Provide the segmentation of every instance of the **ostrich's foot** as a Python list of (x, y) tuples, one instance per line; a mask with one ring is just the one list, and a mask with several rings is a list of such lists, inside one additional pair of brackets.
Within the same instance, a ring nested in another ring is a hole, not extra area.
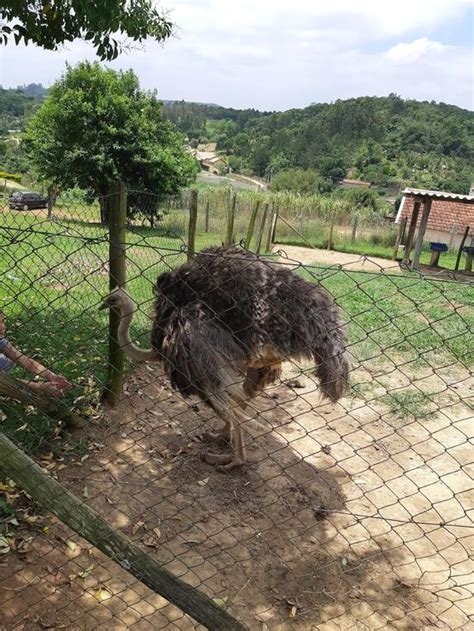
[(198, 442), (201, 442), (205, 440), (219, 441), (230, 442), (230, 430), (227, 424), (221, 430), (217, 431), (213, 431), (204, 429), (200, 429), (195, 432), (193, 432), (192, 439)]
[(234, 468), (243, 464), (243, 460), (236, 455), (232, 454), (225, 454), (209, 453), (205, 448), (202, 453), (202, 457), (207, 464), (215, 465), (218, 470), (225, 471), (230, 470)]

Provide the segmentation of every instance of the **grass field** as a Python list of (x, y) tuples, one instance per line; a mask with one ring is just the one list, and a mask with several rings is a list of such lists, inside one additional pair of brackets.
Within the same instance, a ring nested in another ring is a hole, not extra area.
[[(62, 209), (60, 221), (46, 222), (44, 213), (0, 213), (0, 304), (7, 317), (7, 335), (17, 346), (69, 378), (75, 386), (67, 401), (84, 412), (95, 400), (106, 376), (107, 314), (97, 309), (108, 288), (108, 247), (106, 230), (97, 223), (97, 208), (89, 207), (87, 219), (74, 209)], [(323, 266), (312, 266), (300, 271), (309, 280), (321, 282), (335, 297), (348, 323), (350, 351), (356, 364), (362, 363), (382, 372), (392, 366), (402, 366), (406, 373), (416, 375), (421, 371), (442, 369), (459, 363), (472, 365), (474, 350), (472, 331), (474, 323), (474, 289), (466, 285), (429, 280), (403, 274), (392, 276), (373, 273), (334, 270)], [(146, 346), (153, 285), (158, 274), (185, 261), (183, 238), (169, 235), (170, 226), (165, 223), (157, 229), (139, 226), (127, 232), (127, 267), (128, 289), (140, 307), (133, 330), (135, 339)], [(1, 427), (29, 448), (40, 448), (47, 442), (51, 423), (33, 412), (2, 402), (6, 418)], [(201, 229), (197, 235), (197, 249), (221, 242), (221, 237), (217, 232), (204, 233)], [(26, 413), (29, 422), (24, 428)]]

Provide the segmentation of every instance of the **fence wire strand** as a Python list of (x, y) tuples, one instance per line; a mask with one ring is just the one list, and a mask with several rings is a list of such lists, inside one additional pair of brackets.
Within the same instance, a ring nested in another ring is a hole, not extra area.
[[(182, 398), (154, 363), (127, 363), (123, 399), (113, 410), (101, 403), (108, 370), (108, 315), (98, 309), (109, 290), (108, 227), (100, 223), (102, 201), (90, 203), (76, 192), (60, 196), (49, 220), (43, 210), (22, 212), (0, 208), (0, 307), (5, 315), (5, 335), (24, 357), (34, 358), (72, 384), (59, 401), (59, 414), (49, 414), (0, 390), (0, 430), (49, 474), (174, 575), (206, 595), (248, 629), (404, 629), (425, 628), (466, 629), (473, 625), (473, 404), (473, 288), (470, 276), (454, 279), (405, 271), (395, 262), (383, 267), (366, 255), (351, 264), (306, 262), (292, 248), (279, 244), (258, 259), (278, 270), (289, 270), (333, 296), (348, 336), (346, 351), (351, 363), (350, 391), (334, 404), (323, 398), (311, 361), (286, 358), (281, 375), (247, 403), (245, 429), (248, 463), (223, 473), (202, 459), (203, 447), (229, 451), (229, 445), (201, 436), (202, 428), (219, 429), (219, 418), (200, 398)], [(205, 628), (66, 526), (14, 482), (0, 462), (0, 628), (7, 630), (56, 628), (89, 629), (186, 629)], [(188, 199), (158, 200), (148, 194), (130, 190), (125, 248), (128, 291), (138, 307), (132, 324), (132, 341), (149, 349), (156, 278), (186, 263), (186, 214), (169, 212), (186, 204)], [(224, 193), (218, 208), (199, 206), (196, 252), (224, 240), (227, 199)], [(251, 207), (237, 204), (235, 241), (245, 239)], [(9, 374), (32, 384), (45, 383), (45, 373), (34, 378), (18, 365)], [(64, 408), (84, 419), (84, 427), (71, 429), (60, 416)], [(287, 215), (283, 223), (306, 236), (309, 227)], [(228, 286), (228, 313), (239, 307), (239, 296)], [(291, 336), (296, 324), (287, 318), (287, 333)], [(294, 294), (294, 314), (303, 296)], [(238, 373), (226, 358), (228, 374)], [(241, 376), (229, 386), (242, 388)], [(230, 327), (223, 316), (216, 326)], [(250, 276), (256, 262), (246, 261)]]

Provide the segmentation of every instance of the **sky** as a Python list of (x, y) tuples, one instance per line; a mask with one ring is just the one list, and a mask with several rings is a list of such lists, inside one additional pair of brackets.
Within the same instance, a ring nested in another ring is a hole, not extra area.
[[(405, 98), (441, 101), (474, 110), (473, 43), (474, 12), (471, 0), (243, 0), (231, 4), (228, 0), (164, 0), (158, 5), (165, 9), (176, 26), (176, 34), (162, 45), (147, 40), (143, 47), (122, 55), (109, 66), (116, 68), (133, 68), (145, 89), (157, 89), (160, 98), (214, 103), (235, 108), (253, 107), (263, 110), (281, 110), (364, 95), (383, 96), (393, 92)], [(84, 42), (78, 40), (57, 52), (44, 51), (31, 45), (17, 47), (12, 43), (0, 50), (0, 84), (9, 87), (35, 82), (49, 85), (63, 72), (66, 60), (73, 65), (83, 59), (94, 59), (93, 50)]]

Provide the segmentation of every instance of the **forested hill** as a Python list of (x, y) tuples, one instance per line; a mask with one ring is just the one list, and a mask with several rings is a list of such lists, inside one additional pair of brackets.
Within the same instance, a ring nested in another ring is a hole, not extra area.
[(168, 103), (165, 108), (168, 115), (193, 141), (216, 141), (219, 148), (227, 153), (230, 165), (236, 170), (248, 171), (264, 177), (286, 169), (297, 167), (316, 170), (322, 177), (342, 177), (349, 171), (352, 177), (364, 179), (382, 185), (397, 181), (416, 186), (467, 193), (471, 184), (474, 141), (474, 113), (457, 107), (441, 103), (404, 100), (395, 94), (387, 97), (363, 97), (339, 101), (329, 104), (315, 104), (303, 109), (295, 109), (284, 112), (262, 113), (255, 110), (236, 110), (182, 102)]
[(47, 94), (47, 89), (40, 84), (28, 84), (30, 85), (19, 86), (15, 89), (13, 88), (5, 89), (0, 85), (0, 136), (4, 134), (9, 130), (22, 130), (27, 120), (43, 101)]

